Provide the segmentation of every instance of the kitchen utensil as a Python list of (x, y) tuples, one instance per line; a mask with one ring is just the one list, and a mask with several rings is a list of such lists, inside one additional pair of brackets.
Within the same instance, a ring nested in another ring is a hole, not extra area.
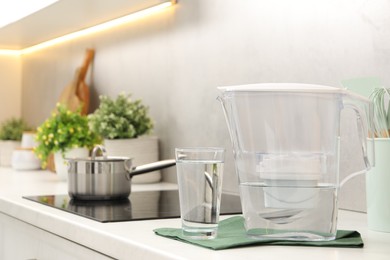
[(337, 198), (340, 185), (339, 173), (340, 129), (340, 113), (346, 107), (355, 112), (358, 134), (365, 164), (364, 171), (358, 171), (359, 174), (370, 168), (367, 152), (368, 121), (370, 117), (370, 103), (368, 99), (340, 88), (305, 84), (288, 84), (259, 84), (218, 88), (222, 94), (218, 97), (224, 111), (234, 150), (236, 170), (239, 177), (240, 194), (246, 225), (247, 234), (256, 238), (318, 241), (335, 239), (337, 224)]
[(370, 98), (373, 103), (374, 111), (374, 131), (375, 137), (384, 138), (389, 138), (390, 120), (389, 106), (390, 94), (388, 89), (381, 87), (382, 88), (377, 88), (371, 93)]
[(74, 77), (71, 83), (66, 87), (65, 88), (61, 94), (58, 102), (63, 104), (67, 106), (67, 108), (73, 111), (75, 111), (81, 106), (81, 102), (79, 98), (76, 93), (77, 92), (77, 88), (78, 82), (80, 75), (80, 69), (77, 69), (75, 73)]
[(58, 151), (54, 153), (54, 161), (57, 179), (64, 182), (68, 181), (68, 166), (64, 157), (69, 159), (70, 158), (85, 158), (89, 156), (89, 149), (85, 147), (74, 147), (76, 148), (67, 149), (65, 153), (61, 152), (63, 151)]
[[(131, 191), (131, 178), (136, 175), (154, 171), (172, 166), (176, 164), (175, 159), (161, 161), (143, 165), (136, 167), (132, 166), (132, 159), (127, 157), (111, 157), (107, 156), (105, 148), (99, 144), (93, 149), (91, 158), (66, 158), (68, 165), (68, 192), (70, 196), (75, 199), (88, 200), (105, 200), (127, 198)], [(102, 156), (97, 156), (98, 151), (101, 151)]]
[(88, 68), (92, 61), (94, 57), (94, 53), (95, 53), (93, 49), (87, 49), (86, 52), (83, 64), (80, 69), (79, 80), (77, 85), (77, 89), (76, 94), (79, 99), (83, 105), (82, 107), (81, 114), (87, 115), (86, 114), (88, 113), (90, 100), (90, 93), (89, 88), (85, 81), (86, 73), (87, 75)]
[(64, 89), (59, 98), (59, 102), (65, 104), (70, 110), (75, 111), (82, 106), (81, 111), (82, 114), (87, 114), (89, 107), (89, 89), (85, 81), (85, 77), (89, 66), (93, 58), (94, 54), (94, 50), (88, 49), (85, 56), (83, 63), (81, 67), (77, 68), (72, 82)]

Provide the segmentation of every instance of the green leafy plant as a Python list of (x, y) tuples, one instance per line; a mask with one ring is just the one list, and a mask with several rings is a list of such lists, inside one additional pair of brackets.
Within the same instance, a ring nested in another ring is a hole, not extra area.
[(23, 119), (21, 119), (11, 118), (3, 123), (0, 128), (0, 140), (7, 140), (20, 141), (22, 137), (24, 131), (28, 131), (31, 130), (31, 129)]
[(36, 141), (38, 141), (38, 145), (34, 150), (34, 151), (42, 162), (42, 167), (46, 169), (47, 159), (50, 154), (60, 151), (63, 154), (71, 148), (84, 147), (91, 149), (94, 145), (100, 143), (98, 135), (90, 131), (87, 116), (80, 115), (80, 110), (74, 112), (70, 111), (67, 107), (58, 103), (57, 106), (57, 112), (53, 112), (51, 116), (40, 126), (37, 129)]
[(148, 107), (144, 106), (141, 100), (132, 101), (129, 95), (122, 93), (114, 100), (104, 95), (100, 96), (100, 104), (94, 113), (89, 115), (88, 117), (91, 130), (95, 132), (106, 139), (120, 139), (135, 138), (142, 135), (150, 133), (153, 127), (153, 123), (148, 114)]

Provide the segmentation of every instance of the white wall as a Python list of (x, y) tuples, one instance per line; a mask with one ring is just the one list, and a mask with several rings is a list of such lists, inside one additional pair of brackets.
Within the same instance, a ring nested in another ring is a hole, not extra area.
[(22, 85), (21, 83), (22, 79), (21, 60), (19, 56), (11, 55), (0, 55), (0, 124), (9, 119), (13, 117), (17, 118), (21, 118), (21, 93)]
[[(37, 126), (48, 116), (62, 90), (71, 80), (75, 69), (81, 62), (85, 48), (94, 47), (97, 53), (92, 72), (92, 111), (97, 105), (97, 95), (104, 94), (114, 96), (123, 90), (133, 94), (134, 98), (140, 98), (150, 106), (156, 127), (154, 133), (161, 138), (161, 158), (173, 157), (173, 147), (182, 146), (218, 145), (228, 148), (224, 186), (225, 190), (237, 191), (237, 186), (229, 137), (221, 109), (216, 99), (216, 86), (263, 82), (304, 82), (339, 86), (342, 79), (371, 75), (379, 76), (386, 83), (390, 83), (390, 2), (385, 0), (370, 1), (364, 0), (329, 0), (323, 1), (301, 0), (245, 0), (180, 0), (177, 6), (164, 12), (117, 29), (24, 56), (23, 61), (23, 102), (22, 115)], [(341, 206), (365, 210), (364, 178), (360, 177), (344, 186), (341, 195)], [(346, 175), (361, 158), (342, 156), (342, 176)], [(165, 170), (165, 180), (175, 181), (175, 170)], [(355, 154), (353, 149), (348, 154)]]

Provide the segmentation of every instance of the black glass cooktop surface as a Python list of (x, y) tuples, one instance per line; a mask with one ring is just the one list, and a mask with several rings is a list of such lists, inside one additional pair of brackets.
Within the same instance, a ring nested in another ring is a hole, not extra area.
[[(128, 199), (101, 201), (79, 200), (73, 200), (67, 195), (26, 196), (23, 198), (65, 211), (71, 213), (75, 214), (101, 222), (117, 222), (124, 221), (147, 220), (153, 219), (176, 218), (180, 217), (180, 210), (179, 199), (177, 190), (167, 190), (163, 191), (154, 191), (132, 192)], [(221, 215), (232, 214), (237, 214), (242, 213), (240, 199), (238, 195), (222, 194), (221, 203)]]

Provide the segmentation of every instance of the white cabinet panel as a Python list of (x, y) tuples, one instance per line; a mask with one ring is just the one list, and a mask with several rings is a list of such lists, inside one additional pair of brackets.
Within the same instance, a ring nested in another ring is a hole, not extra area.
[(103, 259), (113, 259), (68, 240), (55, 235), (6, 215), (0, 213), (0, 259), (4, 260), (33, 259), (37, 259), (42, 260), (46, 259), (50, 260), (61, 259), (71, 260), (76, 259)]

